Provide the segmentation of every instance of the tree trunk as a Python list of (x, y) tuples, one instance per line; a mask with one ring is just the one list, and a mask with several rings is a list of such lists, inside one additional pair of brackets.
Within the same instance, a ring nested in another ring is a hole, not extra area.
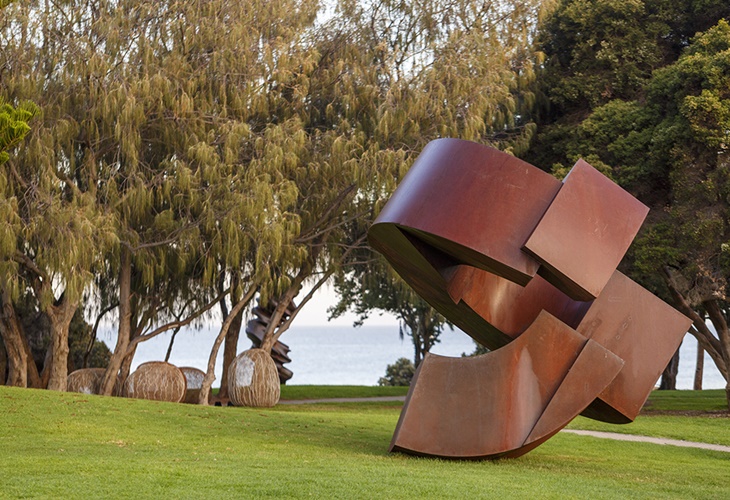
[(301, 270), (289, 288), (278, 300), (279, 301), (271, 317), (271, 319), (264, 334), (260, 348), (269, 354), (284, 330), (280, 325), (289, 305), (300, 290), (302, 281), (307, 274)]
[(136, 351), (137, 345), (127, 348), (127, 354), (124, 358), (121, 364), (119, 375), (121, 380), (125, 380), (130, 375), (131, 371), (131, 367)]
[(122, 245), (121, 252), (120, 274), (119, 281), (119, 321), (117, 342), (102, 383), (101, 386), (101, 394), (111, 396), (114, 386), (117, 381), (117, 376), (122, 365), (130, 341), (131, 327), (130, 323), (131, 317), (131, 251)]
[(7, 377), (6, 373), (7, 371), (7, 355), (2, 337), (0, 335), (0, 385), (5, 385)]
[(704, 365), (704, 350), (698, 342), (697, 347), (696, 367), (695, 371), (693, 387), (694, 390), (702, 390)]
[(210, 390), (215, 379), (214, 369), (216, 360), (220, 345), (227, 334), (233, 320), (245, 307), (253, 297), (257, 289), (254, 285), (251, 288), (237, 304), (235, 304), (229, 316), (223, 323), (220, 332), (212, 346), (207, 368), (200, 390), (198, 403), (202, 405), (207, 405), (209, 400)]
[(52, 344), (48, 346), (44, 360), (42, 370), (36, 381), (31, 374), (32, 370), (37, 372), (37, 368), (32, 358), (29, 346), (27, 351), (29, 359), (29, 383), (31, 387), (43, 388), (47, 388), (50, 378), (53, 353), (53, 346)]
[(237, 345), (239, 340), (243, 316), (243, 310), (242, 308), (233, 319), (227, 332), (225, 338), (223, 360), (223, 371), (219, 393), (219, 397), (224, 398), (228, 398), (228, 368), (237, 355)]
[(730, 329), (717, 299), (713, 299), (702, 303), (718, 335), (720, 349), (720, 354), (724, 363), (725, 371), (721, 370), (726, 382), (726, 398), (728, 409), (730, 409)]
[(68, 360), (69, 348), (68, 339), (70, 323), (78, 307), (78, 303), (70, 301), (64, 296), (58, 305), (50, 306), (46, 311), (51, 323), (51, 330), (52, 354), (50, 376), (47, 386), (49, 390), (66, 391), (68, 372)]
[[(672, 283), (670, 272), (664, 269), (664, 280), (674, 300), (676, 306), (679, 310), (693, 321), (693, 325), (690, 329), (690, 333), (695, 337), (700, 345), (710, 356), (725, 380), (729, 380), (728, 369), (728, 364), (729, 358), (723, 354), (723, 348), (721, 340), (715, 337), (705, 323), (705, 317), (701, 315), (693, 308), (690, 305), (685, 298)], [(711, 309), (716, 313), (717, 305), (713, 307), (711, 299), (703, 304), (720, 338), (722, 338), (722, 325), (724, 321), (720, 315), (711, 313)], [(727, 335), (727, 325), (725, 324), (725, 332)], [(730, 348), (727, 355), (730, 356)]]
[(662, 374), (659, 390), (676, 390), (676, 380), (679, 366), (680, 352), (679, 347), (677, 350), (669, 361)]
[(169, 360), (174, 344), (176, 336), (179, 332), (181, 328), (177, 327), (173, 332), (171, 336), (167, 351), (165, 357), (164, 361), (169, 363)]
[[(25, 345), (21, 328), (8, 292), (3, 289), (1, 298), (2, 300), (2, 310), (0, 313), (0, 333), (2, 336), (7, 355), (8, 367), (8, 376), (6, 381), (7, 385), (21, 387), (27, 387), (28, 359), (28, 352)], [(30, 359), (31, 364), (34, 361)]]
[(418, 368), (424, 356), (422, 349), (422, 343), (421, 328), (419, 323), (415, 325), (410, 325), (411, 331), (411, 336), (413, 341), (414, 347), (414, 367)]
[[(273, 347), (283, 333), (287, 330), (289, 326), (303, 306), (311, 299), (313, 293), (322, 286), (331, 275), (333, 270), (327, 271), (313, 287), (295, 310), (290, 315), (288, 320), (284, 321), (283, 320), (293, 300), (298, 294), (305, 279), (311, 275), (312, 269), (312, 264), (310, 263), (302, 266), (297, 274), (292, 281), (290, 286), (283, 295), (278, 298), (278, 303), (271, 316), (270, 321), (263, 336), (260, 348), (270, 354)], [(311, 262), (315, 262), (319, 249), (310, 255)]]

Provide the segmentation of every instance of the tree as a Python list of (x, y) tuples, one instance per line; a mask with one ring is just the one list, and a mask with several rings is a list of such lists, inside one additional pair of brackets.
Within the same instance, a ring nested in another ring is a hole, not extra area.
[[(0, 318), (0, 383), (24, 387), (27, 385), (27, 371), (32, 360), (29, 359), (29, 350), (10, 302), (8, 276), (6, 272), (14, 272), (13, 258), (15, 243), (13, 235), (17, 229), (17, 223), (15, 201), (7, 188), (8, 171), (3, 167), (0, 177), (0, 218), (3, 222), (0, 234), (0, 275), (0, 303), (3, 309)], [(7, 103), (4, 97), (0, 95), (0, 168), (10, 159), (9, 151), (16, 147), (30, 130), (28, 123), (37, 112), (36, 106), (27, 100), (16, 108)], [(0, 5), (0, 19), (5, 20), (3, 9), (13, 0), (1, 0)], [(7, 380), (4, 374), (8, 372)]]
[(539, 78), (540, 84), (537, 101), (540, 105), (536, 115), (540, 130), (525, 159), (548, 170), (557, 164), (561, 168), (569, 168), (577, 160), (576, 156), (585, 152), (578, 152), (575, 143), (581, 139), (575, 136), (577, 127), (593, 110), (614, 100), (631, 101), (640, 97), (654, 70), (675, 62), (696, 32), (707, 30), (724, 17), (730, 16), (730, 6), (723, 0), (645, 0), (623, 1), (560, 0), (540, 26), (537, 41), (546, 58)]
[(379, 379), (377, 384), (380, 386), (409, 386), (415, 373), (415, 368), (412, 362), (406, 358), (400, 358), (393, 364), (386, 367), (386, 376)]
[(335, 280), (335, 288), (340, 298), (338, 304), (331, 309), (331, 317), (336, 318), (350, 309), (360, 316), (354, 326), (361, 326), (373, 311), (393, 313), (399, 321), (399, 334), (402, 340), (406, 335), (411, 339), (414, 349), (413, 366), (417, 368), (425, 356), (439, 340), (439, 335), (447, 324), (446, 319), (437, 312), (398, 277), (383, 257), (371, 256), (370, 260), (351, 265), (347, 270), (338, 274)]
[(3, 221), (0, 236), (0, 272), (4, 276), (0, 283), (2, 311), (0, 315), (0, 329), (2, 348), (2, 366), (0, 372), (0, 382), (6, 383), (5, 373), (7, 368), (8, 373), (7, 384), (25, 387), (27, 383), (27, 374), (29, 359), (29, 349), (20, 328), (11, 303), (9, 290), (11, 286), (8, 274), (15, 271), (13, 257), (16, 243), (13, 236), (18, 229), (19, 222), (16, 213), (16, 202), (13, 198), (12, 191), (8, 190), (8, 173), (4, 166), (10, 158), (9, 151), (19, 144), (30, 130), (28, 123), (37, 112), (37, 108), (30, 102), (25, 102), (16, 108), (4, 102), (0, 96), (0, 167), (3, 171), (0, 175), (0, 216)]
[[(511, 152), (522, 152), (528, 145), (534, 129), (528, 118), (534, 99), (531, 91), (538, 54), (531, 51), (531, 41), (540, 11), (539, 2), (503, 1), (480, 4), (458, 1), (438, 1), (413, 4), (386, 1), (366, 4), (359, 8), (342, 9), (342, 15), (353, 29), (352, 42), (365, 57), (365, 65), (358, 70), (371, 83), (373, 91), (364, 101), (348, 99), (359, 104), (357, 125), (369, 140), (362, 145), (366, 152), (359, 162), (376, 162), (379, 166), (370, 188), (360, 186), (357, 199), (364, 206), (366, 217), (344, 225), (348, 242), (362, 237), (382, 205), (424, 146), (431, 140), (446, 136), (463, 138), (489, 144)], [(413, 339), (416, 365), (436, 341), (445, 321), (388, 270), (389, 266), (376, 259), (370, 250), (353, 248), (342, 265), (336, 269), (336, 288), (342, 299), (334, 311), (335, 316), (352, 307), (364, 319), (373, 308), (393, 312), (402, 320), (401, 334), (407, 332)]]
[[(578, 153), (588, 158), (653, 209), (624, 264), (633, 277), (674, 304), (695, 321), (691, 332), (716, 363), (727, 381), (730, 356), (730, 333), (727, 326), (728, 297), (726, 291), (729, 267), (726, 252), (728, 228), (728, 161), (726, 157), (726, 136), (729, 125), (730, 107), (728, 59), (730, 52), (730, 26), (723, 20), (717, 25), (696, 36), (677, 61), (655, 71), (644, 87), (635, 90), (636, 100), (611, 100), (591, 110), (585, 119), (574, 125), (570, 138), (561, 145), (564, 160), (572, 161)], [(716, 334), (705, 324), (708, 319), (714, 326)], [(730, 406), (730, 382), (727, 383), (728, 401)]]
[[(218, 301), (213, 286), (219, 277), (218, 263), (243, 275), (238, 286), (253, 289), (277, 286), (269, 264), (282, 256), (282, 248), (299, 222), (289, 211), (297, 196), (293, 184), (276, 170), (295, 155), (297, 120), (277, 120), (289, 104), (281, 96), (291, 92), (291, 68), (306, 67), (308, 54), (301, 55), (298, 46), (302, 27), (312, 22), (314, 3), (240, 3), (224, 1), (179, 3), (137, 2), (126, 4), (91, 0), (59, 4), (27, 5), (21, 22), (4, 26), (13, 75), (8, 84), (13, 95), (32, 98), (43, 105), (45, 119), (18, 165), (29, 169), (38, 162), (56, 178), (46, 183), (67, 194), (52, 215), (73, 214), (84, 215), (89, 222), (78, 226), (95, 230), (97, 236), (72, 232), (81, 239), (49, 245), (63, 251), (88, 243), (92, 248), (78, 249), (95, 273), (100, 309), (117, 303), (118, 338), (106, 378), (105, 391), (110, 391), (119, 369), (129, 365), (136, 343), (184, 323)], [(26, 263), (55, 276), (73, 264), (59, 259), (40, 266), (31, 257)], [(186, 320), (165, 322), (194, 295), (196, 303)], [(87, 269), (74, 284), (74, 293), (89, 286), (91, 274)], [(56, 300), (75, 302), (70, 293), (56, 293)], [(35, 198), (26, 204), (37, 212), (44, 206)], [(49, 304), (53, 302), (50, 292), (38, 289)], [(30, 169), (17, 176), (21, 180), (32, 179)], [(37, 226), (48, 231), (60, 221)], [(84, 211), (70, 205), (84, 201)], [(41, 278), (40, 284), (60, 282)], [(23, 247), (36, 249), (40, 241)]]
[[(18, 218), (34, 231), (16, 232), (16, 246), (23, 252), (7, 262), (24, 273), (9, 273), (23, 290), (32, 288), (39, 304), (57, 321), (54, 352), (62, 357), (71, 313), (77, 309), (83, 290), (94, 296), (100, 313), (114, 307), (120, 329), (103, 386), (109, 394), (119, 371), (124, 373), (139, 342), (193, 321), (229, 294), (228, 315), (242, 311), (254, 295), (278, 303), (262, 346), (269, 350), (312, 295), (296, 299), (300, 307), (281, 322), (292, 299), (307, 280), (314, 291), (351, 260), (364, 243), (366, 226), (424, 143), (446, 134), (493, 143), (514, 151), (524, 149), (533, 130), (521, 113), (532, 99), (526, 89), (533, 76), (533, 54), (525, 47), (536, 26), (536, 0), (502, 0), (478, 6), (462, 0), (441, 0), (412, 5), (401, 2), (339, 2), (334, 18), (317, 23), (317, 1), (234, 2), (230, 0), (175, 2), (76, 0), (70, 2), (18, 5), (18, 21), (2, 25), (8, 94), (13, 99), (32, 99), (44, 109), (42, 119), (15, 165), (13, 193), (25, 195)], [(212, 359), (231, 325), (227, 317), (210, 355)], [(60, 387), (61, 361), (51, 379)], [(50, 217), (41, 217), (52, 199)]]

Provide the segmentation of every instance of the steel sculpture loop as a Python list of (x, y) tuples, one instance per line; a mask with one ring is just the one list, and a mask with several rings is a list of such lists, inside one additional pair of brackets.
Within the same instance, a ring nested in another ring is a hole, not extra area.
[(579, 414), (611, 423), (633, 422), (692, 321), (616, 270), (649, 211), (647, 207), (581, 159), (562, 182), (522, 160), (486, 146), (455, 139), (439, 139), (428, 144), (369, 229), (369, 244), (382, 253), (407, 283), (444, 316), (492, 352), (472, 358), (449, 358), (428, 354), (416, 372), (390, 446), (391, 451), (452, 458), (493, 458), (521, 456), (548, 439)]

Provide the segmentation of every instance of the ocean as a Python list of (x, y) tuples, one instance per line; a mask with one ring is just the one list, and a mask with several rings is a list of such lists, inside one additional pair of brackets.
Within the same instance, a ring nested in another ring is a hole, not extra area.
[[(279, 339), (289, 346), (292, 362), (286, 365), (294, 374), (288, 385), (376, 385), (379, 378), (385, 375), (386, 367), (402, 356), (413, 360), (413, 347), (409, 339), (399, 340), (398, 325), (384, 326), (365, 326), (360, 327), (323, 325), (319, 326), (293, 326)], [(218, 332), (212, 327), (198, 329), (181, 330), (176, 337), (170, 360), (174, 365), (197, 367), (205, 371), (213, 342)], [(433, 347), (432, 353), (457, 357), (464, 353), (472, 353), (475, 347), (470, 337), (458, 330), (447, 330), (441, 334), (441, 341)], [(694, 377), (696, 353), (696, 340), (687, 334), (681, 348), (679, 372), (677, 382), (677, 389), (692, 389)], [(171, 334), (163, 334), (139, 345), (132, 368), (146, 361), (164, 360)], [(705, 354), (703, 389), (724, 389), (725, 382), (709, 356)], [(115, 339), (113, 332), (107, 329), (100, 334), (100, 339), (113, 346)], [(243, 332), (239, 341), (238, 352), (248, 349), (251, 343)], [(216, 380), (220, 380), (222, 372), (222, 346), (216, 363)]]

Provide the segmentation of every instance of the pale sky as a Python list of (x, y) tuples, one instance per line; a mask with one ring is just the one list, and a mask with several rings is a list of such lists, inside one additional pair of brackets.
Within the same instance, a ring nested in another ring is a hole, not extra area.
[[(322, 325), (341, 326), (351, 326), (357, 318), (356, 314), (348, 313), (328, 322), (327, 320), (328, 316), (327, 309), (337, 303), (338, 299), (333, 287), (328, 285), (324, 285), (301, 310), (292, 324), (294, 326), (318, 326)], [(374, 310), (364, 324), (368, 326), (391, 325), (398, 325), (398, 320), (391, 314), (382, 314)], [(303, 297), (308, 293), (311, 288), (304, 287), (298, 297)]]

